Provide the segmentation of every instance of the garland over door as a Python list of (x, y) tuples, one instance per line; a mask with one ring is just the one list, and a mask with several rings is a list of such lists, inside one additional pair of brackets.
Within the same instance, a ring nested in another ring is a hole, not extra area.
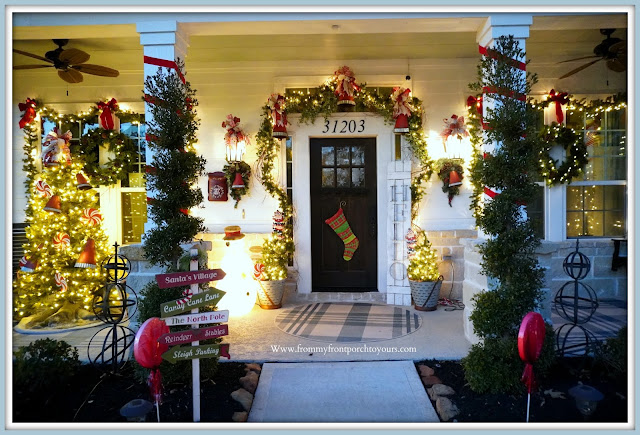
[[(377, 236), (376, 145), (376, 138), (315, 138), (310, 140), (311, 239), (312, 263), (312, 291), (377, 291)], [(326, 223), (329, 218), (333, 226)]]

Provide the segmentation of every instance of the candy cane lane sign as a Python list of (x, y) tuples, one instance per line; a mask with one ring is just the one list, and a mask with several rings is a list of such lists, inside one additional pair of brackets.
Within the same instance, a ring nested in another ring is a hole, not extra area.
[(173, 364), (177, 361), (216, 357), (219, 356), (223, 356), (230, 359), (229, 348), (229, 344), (225, 343), (226, 344), (215, 344), (196, 346), (180, 346), (174, 347), (162, 354), (162, 358)]
[(197, 325), (205, 323), (224, 323), (228, 321), (229, 311), (227, 310), (221, 310), (221, 311), (198, 313), (175, 316), (166, 318), (165, 321), (168, 326), (191, 325)]
[(215, 338), (228, 335), (228, 326), (227, 324), (199, 329), (192, 329), (190, 330), (164, 334), (157, 339), (160, 344), (165, 344), (172, 346), (203, 340)]
[(161, 318), (172, 316), (189, 311), (193, 309), (209, 305), (215, 305), (225, 294), (226, 292), (213, 288), (194, 295), (190, 299), (185, 302), (183, 298), (161, 304)]
[(213, 269), (211, 270), (200, 270), (185, 272), (180, 272), (165, 274), (160, 274), (156, 275), (156, 280), (160, 289), (203, 283), (223, 279), (226, 274), (222, 269)]

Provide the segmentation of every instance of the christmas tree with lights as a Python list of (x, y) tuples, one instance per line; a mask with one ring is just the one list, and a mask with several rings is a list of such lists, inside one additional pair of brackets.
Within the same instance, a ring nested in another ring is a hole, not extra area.
[(101, 227), (102, 217), (98, 208), (98, 196), (82, 171), (84, 164), (80, 159), (72, 159), (69, 149), (70, 132), (62, 134), (55, 128), (47, 136), (43, 144), (42, 159), (42, 170), (30, 179), (30, 197), (26, 211), (26, 234), (28, 241), (24, 246), (24, 255), (20, 261), (20, 269), (14, 282), (14, 317), (25, 328), (82, 324), (93, 318), (91, 307), (94, 292), (104, 285), (104, 273), (99, 264), (108, 254), (107, 238)]
[(410, 260), (407, 270), (408, 277), (410, 280), (422, 282), (427, 281), (437, 281), (440, 275), (438, 267), (438, 254), (433, 248), (424, 231), (419, 231), (415, 244), (412, 247), (412, 251), (409, 256)]

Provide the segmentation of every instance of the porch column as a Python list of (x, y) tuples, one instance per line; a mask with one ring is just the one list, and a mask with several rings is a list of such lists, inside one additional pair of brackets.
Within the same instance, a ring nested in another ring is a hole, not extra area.
[[(184, 60), (187, 54), (187, 49), (189, 45), (189, 41), (188, 36), (180, 23), (174, 20), (168, 20), (166, 21), (159, 21), (141, 22), (136, 24), (137, 31), (140, 35), (140, 42), (143, 47), (143, 52), (144, 56), (163, 60), (174, 61), (178, 59)], [(151, 76), (155, 75), (160, 66), (144, 63), (144, 80)], [(148, 124), (153, 118), (149, 104), (145, 102), (145, 120)], [(146, 151), (146, 161), (148, 165), (152, 162), (154, 155), (154, 150), (147, 146)], [(156, 226), (155, 222), (148, 218), (144, 228), (146, 232)], [(154, 198), (156, 193), (147, 187), (147, 198)]]
[[(526, 48), (526, 40), (529, 36), (529, 28), (532, 24), (532, 15), (524, 14), (501, 14), (488, 17), (477, 33), (476, 39), (479, 47), (492, 48), (499, 37), (512, 35), (524, 52)], [(473, 326), (469, 318), (473, 308), (472, 298), (477, 293), (490, 287), (487, 277), (479, 273), (482, 258), (478, 251), (479, 241), (465, 244), (465, 278), (463, 283), (464, 321), (465, 336), (472, 343), (478, 343), (478, 338), (473, 332)], [(485, 94), (483, 104), (484, 116), (488, 109), (496, 107), (497, 101), (491, 98), (491, 94)], [(497, 143), (483, 144), (483, 152), (491, 154), (501, 145)], [(494, 192), (486, 192), (483, 198), (484, 202), (490, 201)], [(489, 237), (480, 228), (478, 234), (479, 239), (485, 239)], [(527, 72), (514, 68), (514, 74), (525, 74)], [(516, 59), (523, 62), (527, 59)]]

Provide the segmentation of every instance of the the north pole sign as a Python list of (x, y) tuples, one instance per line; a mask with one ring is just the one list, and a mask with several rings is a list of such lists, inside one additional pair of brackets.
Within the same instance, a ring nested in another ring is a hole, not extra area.
[(214, 288), (194, 295), (188, 300), (181, 299), (161, 304), (161, 318), (168, 317), (208, 305), (214, 305), (218, 303), (221, 298), (225, 295), (225, 292)]
[(226, 274), (222, 269), (214, 269), (210, 270), (200, 270), (185, 272), (181, 272), (165, 274), (160, 274), (156, 275), (156, 280), (160, 289), (184, 286), (220, 280), (224, 278)]
[(214, 323), (223, 323), (228, 321), (229, 311), (227, 310), (222, 310), (213, 312), (197, 313), (182, 315), (166, 318), (165, 321), (168, 326), (189, 325), (193, 324)]

